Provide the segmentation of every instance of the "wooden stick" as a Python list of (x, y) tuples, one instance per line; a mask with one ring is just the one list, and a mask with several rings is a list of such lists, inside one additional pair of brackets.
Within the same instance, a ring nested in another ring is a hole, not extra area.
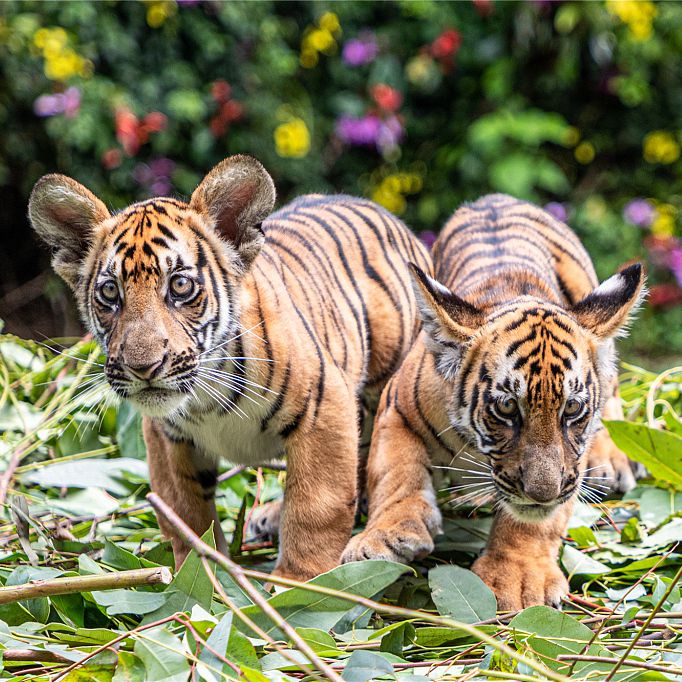
[(65, 663), (71, 663), (71, 660), (55, 652), (46, 650), (30, 649), (7, 649), (0, 652), (0, 656), (4, 661), (21, 662)]
[(146, 585), (169, 584), (172, 579), (172, 573), (168, 567), (156, 567), (85, 576), (59, 578), (48, 580), (38, 580), (24, 584), (0, 588), (0, 604), (6, 604), (23, 600), (56, 595), (134, 587)]
[[(285, 622), (286, 628), (280, 626), (280, 621), (284, 622), (282, 616), (268, 604), (250, 582), (247, 577), (264, 578), (275, 584), (299, 588), (342, 599), (365, 606), (378, 612), (402, 617), (415, 618), (438, 625), (454, 628), (466, 633), (489, 645), (513, 659), (544, 675), (546, 679), (556, 682), (571, 682), (569, 678), (546, 667), (542, 664), (512, 649), (506, 644), (495, 639), (474, 626), (460, 622), (450, 618), (436, 616), (423, 612), (418, 613), (409, 609), (382, 604), (366, 598), (310, 583), (304, 583), (279, 576), (263, 574), (257, 571), (244, 569), (233, 561), (202, 541), (158, 495), (151, 493), (146, 496), (158, 514), (162, 515), (178, 532), (181, 538), (201, 556), (208, 558), (224, 568), (261, 609), (288, 635), (294, 644), (315, 664), (319, 657), (311, 658), (306, 651), (311, 649), (304, 641), (305, 649), (299, 646), (300, 635), (293, 630), (295, 638), (288, 633), (293, 629)], [(340, 680), (338, 673), (330, 669), (336, 681)]]
[[(221, 557), (220, 565), (228, 572), (231, 577), (251, 599), (294, 644), (324, 676), (333, 682), (342, 682), (342, 679), (335, 670), (318, 656), (310, 646), (299, 634), (262, 596), (251, 582), (246, 578), (241, 567), (229, 558), (215, 551), (211, 557), (217, 556)], [(147, 498), (157, 513), (164, 517), (197, 552), (201, 556), (208, 556), (204, 547), (211, 548), (200, 540), (196, 535), (156, 493), (148, 493)]]

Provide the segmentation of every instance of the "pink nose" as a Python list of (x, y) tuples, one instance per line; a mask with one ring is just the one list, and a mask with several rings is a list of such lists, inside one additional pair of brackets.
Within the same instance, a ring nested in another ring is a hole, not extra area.
[(164, 360), (162, 359), (156, 362), (151, 364), (135, 366), (127, 365), (126, 370), (136, 378), (143, 380), (149, 380), (155, 376), (163, 364)]

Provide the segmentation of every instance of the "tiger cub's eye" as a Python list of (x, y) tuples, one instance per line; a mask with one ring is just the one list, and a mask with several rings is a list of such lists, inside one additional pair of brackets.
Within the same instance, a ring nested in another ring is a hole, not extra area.
[(496, 404), (498, 410), (502, 415), (506, 416), (510, 416), (515, 415), (518, 411), (518, 404), (515, 399), (510, 397), (506, 397), (498, 400)]
[(581, 411), (582, 407), (582, 403), (580, 400), (571, 398), (567, 401), (564, 408), (564, 415), (569, 416), (575, 416)]
[(193, 280), (186, 276), (182, 275), (175, 275), (171, 278), (170, 285), (170, 291), (173, 297), (180, 299), (186, 299), (194, 292), (194, 284)]
[(116, 303), (119, 297), (119, 292), (117, 284), (114, 280), (110, 279), (105, 281), (100, 285), (99, 290), (100, 295), (105, 301), (109, 303)]

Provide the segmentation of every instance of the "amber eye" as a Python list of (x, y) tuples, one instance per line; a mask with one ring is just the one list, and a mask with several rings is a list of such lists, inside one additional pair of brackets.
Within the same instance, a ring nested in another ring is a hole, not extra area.
[(173, 297), (180, 300), (189, 298), (193, 292), (195, 285), (193, 280), (186, 276), (182, 275), (175, 275), (171, 278), (170, 285), (170, 292)]
[(504, 416), (512, 416), (518, 413), (518, 403), (514, 398), (508, 397), (497, 399), (496, 407), (499, 413)]
[(582, 409), (583, 405), (581, 401), (577, 399), (571, 398), (566, 403), (564, 409), (564, 415), (568, 417), (576, 416)]
[(116, 283), (113, 279), (110, 279), (105, 281), (100, 285), (99, 290), (100, 295), (105, 302), (109, 303), (116, 303), (119, 298), (119, 291), (118, 287)]

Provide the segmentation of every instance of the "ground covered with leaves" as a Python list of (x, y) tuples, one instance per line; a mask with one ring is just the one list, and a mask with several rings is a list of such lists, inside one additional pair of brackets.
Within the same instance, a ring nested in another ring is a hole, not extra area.
[[(172, 566), (172, 552), (161, 536), (154, 511), (146, 498), (149, 489), (138, 415), (108, 399), (102, 376), (100, 351), (87, 339), (66, 346), (41, 344), (1, 336), (0, 351), (0, 587), (0, 679), (131, 681), (338, 679), (361, 682), (371, 679), (522, 680), (682, 680), (682, 549), (682, 424), (680, 420), (682, 367), (657, 375), (632, 367), (624, 368), (622, 392), (629, 422), (609, 424), (613, 436), (628, 453), (646, 465), (652, 476), (623, 498), (578, 505), (560, 558), (572, 588), (561, 612), (541, 605), (518, 613), (497, 615), (494, 594), (467, 568), (484, 545), (491, 520), (489, 509), (455, 504), (452, 492), (442, 491), (446, 522), (433, 556), (412, 567), (378, 561), (344, 565), (303, 585), (270, 587), (258, 578), (273, 567), (275, 551), (271, 543), (244, 535), (252, 509), (280, 495), (286, 471), (225, 467), (218, 490), (218, 505), (235, 563), (219, 566), (194, 551), (177, 574), (157, 584), (15, 598), (18, 585), (71, 577), (79, 584), (90, 575), (113, 580), (126, 571)], [(272, 608), (289, 624), (287, 629), (272, 615)]]

